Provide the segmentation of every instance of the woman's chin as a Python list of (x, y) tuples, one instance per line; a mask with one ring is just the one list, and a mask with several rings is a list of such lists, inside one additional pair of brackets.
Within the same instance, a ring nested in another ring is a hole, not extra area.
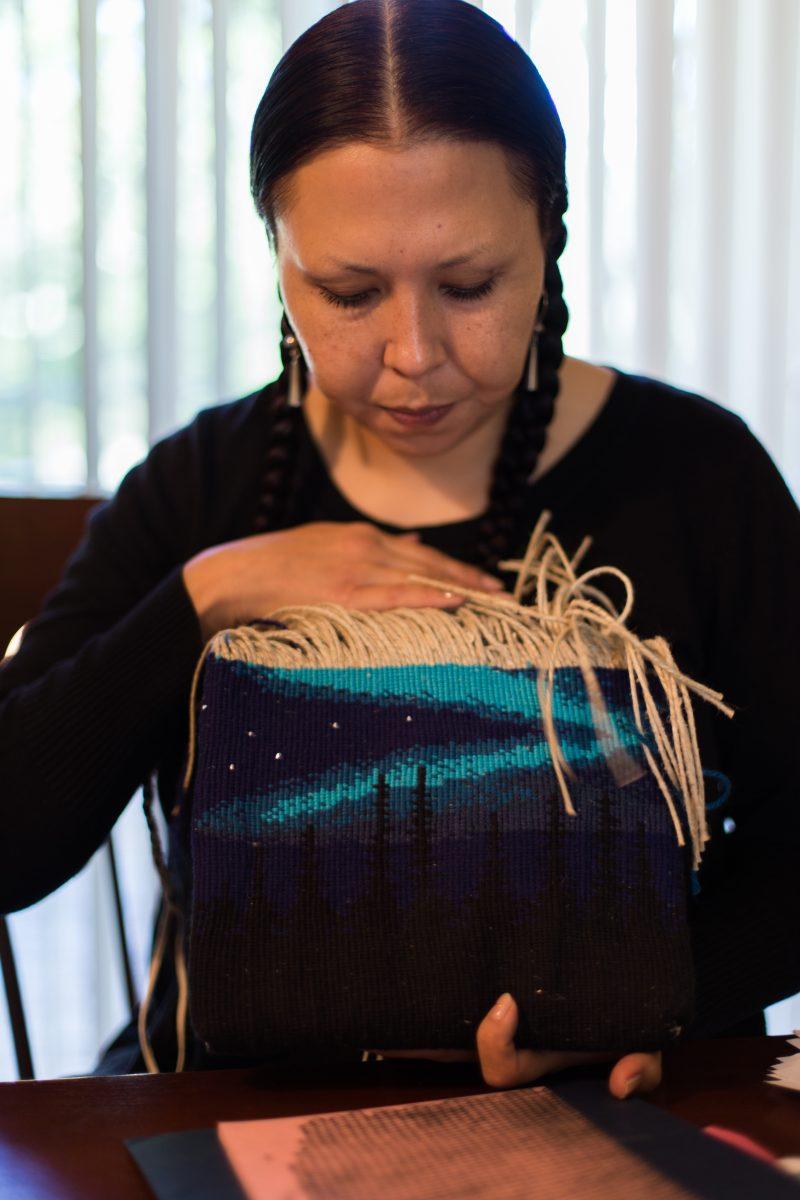
[(454, 403), (444, 408), (434, 419), (406, 419), (383, 408), (371, 415), (370, 428), (373, 434), (382, 438), (394, 446), (402, 446), (425, 453), (427, 448), (438, 453), (463, 437), (463, 409), (461, 405)]

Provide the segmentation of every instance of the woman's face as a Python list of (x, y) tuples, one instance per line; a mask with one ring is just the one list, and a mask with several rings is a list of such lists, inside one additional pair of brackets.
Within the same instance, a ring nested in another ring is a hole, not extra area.
[[(455, 446), (488, 421), (505, 413), (525, 364), (544, 281), (545, 254), (534, 206), (515, 191), (503, 150), (490, 143), (435, 140), (406, 149), (389, 149), (357, 142), (321, 153), (293, 172), (287, 205), (277, 221), (277, 256), (282, 299), (310, 371), (310, 387), (394, 449), (410, 455), (434, 455)], [(388, 409), (452, 405), (433, 425), (403, 425)]]

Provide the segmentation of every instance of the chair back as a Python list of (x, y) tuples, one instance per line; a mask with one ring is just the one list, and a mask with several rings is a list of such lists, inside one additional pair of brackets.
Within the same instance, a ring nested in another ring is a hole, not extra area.
[(80, 540), (88, 513), (101, 499), (96, 496), (81, 496), (65, 498), (14, 497), (0, 496), (0, 561), (4, 583), (0, 590), (0, 658), (15, 633), (38, 612), (45, 597), (58, 581), (68, 558)]
[[(71, 554), (81, 539), (88, 514), (101, 500), (99, 496), (88, 495), (66, 498), (13, 497), (0, 496), (0, 563), (3, 567), (3, 585), (0, 589), (0, 659), (16, 633), (39, 611), (46, 596), (57, 583)], [(34, 1077), (28, 1032), (8, 925), (5, 916), (0, 916), (0, 963), (20, 1079)], [(128, 1002), (133, 1016), (137, 1002), (127, 941), (113, 842), (109, 836), (106, 847), (111, 875), (115, 917)]]

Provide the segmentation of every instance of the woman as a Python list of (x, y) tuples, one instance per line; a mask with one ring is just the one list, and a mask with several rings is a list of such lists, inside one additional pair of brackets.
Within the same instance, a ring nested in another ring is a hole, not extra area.
[[(74, 874), (100, 844), (141, 780), (156, 767), (162, 807), (171, 808), (186, 742), (187, 697), (195, 661), (212, 632), (287, 604), (332, 601), (358, 608), (459, 605), (458, 587), (504, 587), (512, 579), (497, 564), (520, 554), (542, 508), (553, 511), (552, 529), (568, 549), (593, 536), (585, 567), (613, 562), (632, 578), (638, 595), (631, 626), (640, 636), (665, 635), (682, 670), (721, 691), (740, 710), (732, 723), (707, 710), (696, 713), (703, 762), (732, 780), (726, 836), (716, 815), (691, 916), (699, 1000), (693, 1035), (764, 1031), (762, 1008), (800, 988), (797, 942), (797, 704), (789, 682), (800, 676), (800, 653), (792, 600), (800, 583), (800, 514), (768, 455), (740, 419), (710, 401), (659, 382), (563, 356), (562, 341), (568, 318), (557, 261), (566, 243), (564, 135), (550, 96), (530, 60), (493, 20), (463, 0), (356, 0), (325, 17), (294, 44), (277, 66), (256, 113), (251, 144), (252, 189), (276, 256), (284, 308), (282, 377), (249, 397), (202, 412), (190, 426), (160, 443), (91, 517), (87, 537), (1, 678), (3, 795), (27, 797), (20, 807), (6, 802), (0, 904), (7, 911), (31, 904)], [(528, 1082), (579, 1057), (516, 1050), (514, 997), (485, 1016), (473, 1052), (487, 1082), (500, 1087)], [(174, 979), (168, 962), (149, 1024), (157, 1061), (174, 1062)], [(609, 1087), (618, 1097), (658, 1082), (660, 1058), (631, 1049), (610, 1071)], [(135, 1034), (128, 1029), (109, 1050), (98, 1070), (142, 1070)], [(452, 580), (452, 594), (408, 582), (410, 572)], [(229, 1065), (192, 1042), (190, 1066)], [(449, 1058), (433, 1046), (404, 1054)]]

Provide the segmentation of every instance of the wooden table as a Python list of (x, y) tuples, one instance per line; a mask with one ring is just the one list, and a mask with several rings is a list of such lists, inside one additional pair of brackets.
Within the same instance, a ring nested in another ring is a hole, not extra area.
[[(212, 1126), (219, 1120), (288, 1115), (406, 1102), (487, 1091), (474, 1065), (386, 1059), (329, 1069), (324, 1079), (316, 1068), (274, 1064), (259, 1069), (210, 1071), (174, 1075), (83, 1078), (0, 1084), (0, 1198), (18, 1200), (145, 1200), (152, 1196), (123, 1144), (123, 1138)], [(787, 1048), (783, 1037), (712, 1040), (685, 1044), (665, 1055), (665, 1082), (648, 1100), (698, 1125), (719, 1124), (743, 1131), (780, 1155), (800, 1155), (800, 1094), (788, 1093), (762, 1082), (766, 1069)]]

